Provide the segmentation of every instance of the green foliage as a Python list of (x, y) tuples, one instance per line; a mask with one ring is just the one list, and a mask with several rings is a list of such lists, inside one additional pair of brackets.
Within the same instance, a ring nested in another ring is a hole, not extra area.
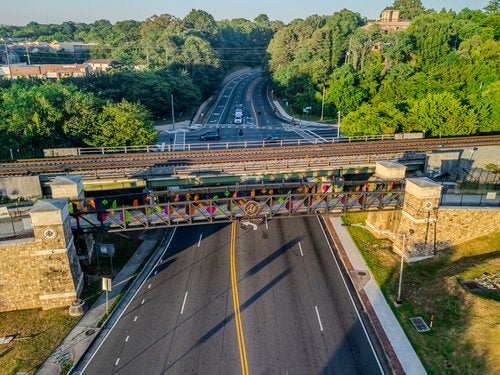
[(0, 154), (7, 155), (9, 148), (15, 149), (40, 150), (44, 148), (91, 145), (108, 146), (153, 143), (157, 133), (153, 130), (150, 112), (146, 110), (144, 106), (128, 102), (124, 100), (116, 104), (112, 102), (107, 102), (98, 98), (90, 92), (79, 90), (74, 84), (58, 82), (26, 82), (20, 81), (0, 90)]
[(358, 110), (347, 115), (343, 122), (342, 127), (343, 131), (351, 135), (391, 134), (401, 130), (405, 123), (405, 118), (404, 113), (395, 108), (393, 104), (389, 103), (381, 103), (378, 105), (373, 105), (365, 103)]
[(98, 120), (98, 126), (89, 143), (94, 146), (125, 146), (151, 144), (155, 142), (157, 133), (153, 128), (150, 115), (146, 109), (140, 104), (135, 104), (123, 100), (118, 103), (108, 103), (103, 107)]
[(478, 120), (477, 115), (474, 110), (464, 105), (452, 94), (448, 92), (434, 94), (430, 93), (423, 99), (412, 103), (411, 107), (408, 113), (407, 123), (403, 130), (407, 132), (416, 131), (423, 131), (433, 136), (469, 135), (476, 133), (478, 126)]
[(421, 0), (395, 0), (391, 9), (396, 9), (400, 11), (400, 19), (412, 19), (424, 12), (424, 8), (422, 4)]
[(499, 88), (500, 56), (500, 14), (494, 10), (494, 1), (487, 11), (464, 9), (458, 13), (443, 11), (424, 10), (420, 0), (396, 0), (391, 9), (399, 9), (401, 18), (412, 19), (410, 26), (406, 31), (386, 33), (375, 24), (362, 27), (364, 22), (358, 15), (345, 10), (330, 16), (313, 16), (303, 20), (295, 20), (275, 34), (268, 48), (270, 55), (268, 66), (277, 94), (287, 98), (292, 108), (299, 112), (304, 105), (311, 106), (313, 115), (318, 115), (321, 109), (322, 91), (326, 87), (325, 114), (331, 115), (339, 111), (346, 117), (341, 131), (348, 135), (382, 133), (397, 131), (425, 131), (431, 136), (469, 134), (500, 131), (500, 99)]
[(171, 115), (170, 95), (173, 93), (175, 106), (177, 113), (186, 113), (190, 111), (196, 103), (200, 103), (201, 97), (200, 90), (194, 84), (188, 74), (184, 73), (172, 68), (162, 68), (164, 69), (151, 70), (143, 72), (133, 71), (115, 71), (108, 74), (92, 76), (87, 77), (83, 79), (76, 79), (72, 82), (85, 91), (91, 91), (98, 97), (102, 99), (118, 102), (123, 98), (131, 102), (139, 102), (145, 106), (152, 114), (156, 118), (163, 118)]

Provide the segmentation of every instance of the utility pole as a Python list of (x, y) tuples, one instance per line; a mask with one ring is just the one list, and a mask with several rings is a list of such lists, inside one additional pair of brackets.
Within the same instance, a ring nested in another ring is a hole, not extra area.
[(149, 68), (149, 48), (150, 47), (146, 46), (146, 67)]
[(401, 299), (402, 283), (403, 276), (404, 260), (405, 249), (406, 235), (404, 232), (402, 235), (402, 245), (401, 254), (400, 273), (399, 278), (398, 293), (396, 301), (396, 303), (398, 306), (402, 303)]
[(31, 65), (30, 56), (28, 47), (27, 43), (27, 39), (25, 37), (25, 44), (27, 56), (28, 61), (28, 65)]
[(340, 127), (341, 123), (340, 125), (341, 119), (341, 113), (342, 112), (338, 111), (338, 122), (337, 126), (338, 124), (337, 135), (337, 141), (340, 137)]
[(323, 121), (324, 119), (324, 112), (325, 96), (325, 85), (323, 85), (322, 102), (321, 116), (320, 121)]
[(175, 122), (174, 105), (174, 96), (172, 92), (171, 97), (171, 102), (172, 114), (172, 118), (173, 130), (175, 130)]
[(10, 59), (7, 47), (6, 41), (4, 39), (4, 45), (5, 49), (6, 59), (9, 71), (10, 79), (12, 79), (12, 74), (10, 62)]

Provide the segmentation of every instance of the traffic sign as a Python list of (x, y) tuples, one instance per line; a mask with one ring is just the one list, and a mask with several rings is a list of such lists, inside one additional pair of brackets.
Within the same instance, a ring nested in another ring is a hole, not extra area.
[(110, 278), (104, 278), (106, 277), (102, 278), (102, 290), (104, 291), (111, 292), (112, 290), (112, 279)]

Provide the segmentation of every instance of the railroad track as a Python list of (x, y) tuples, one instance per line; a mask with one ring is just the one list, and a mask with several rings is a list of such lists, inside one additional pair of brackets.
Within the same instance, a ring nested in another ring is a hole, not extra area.
[(54, 173), (64, 171), (95, 170), (114, 168), (118, 169), (176, 165), (190, 165), (211, 163), (216, 164), (243, 161), (260, 161), (282, 159), (313, 158), (340, 156), (368, 155), (401, 152), (418, 153), (435, 150), (450, 149), (461, 147), (500, 145), (500, 136), (463, 137), (438, 139), (402, 140), (359, 142), (336, 144), (316, 144), (296, 146), (274, 146), (258, 148), (191, 151), (141, 153), (129, 154), (94, 155), (13, 160), (0, 163), (0, 175), (16, 175), (46, 173)]

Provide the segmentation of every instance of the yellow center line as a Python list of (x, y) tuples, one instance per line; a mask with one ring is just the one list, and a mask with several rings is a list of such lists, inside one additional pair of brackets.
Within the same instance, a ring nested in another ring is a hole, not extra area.
[(248, 375), (249, 371), (245, 345), (243, 331), (239, 301), (237, 283), (236, 264), (235, 253), (236, 231), (236, 224), (233, 220), (231, 230), (230, 253), (230, 264), (232, 291), (233, 302), (238, 342), (241, 366), (242, 370), (242, 375)]

